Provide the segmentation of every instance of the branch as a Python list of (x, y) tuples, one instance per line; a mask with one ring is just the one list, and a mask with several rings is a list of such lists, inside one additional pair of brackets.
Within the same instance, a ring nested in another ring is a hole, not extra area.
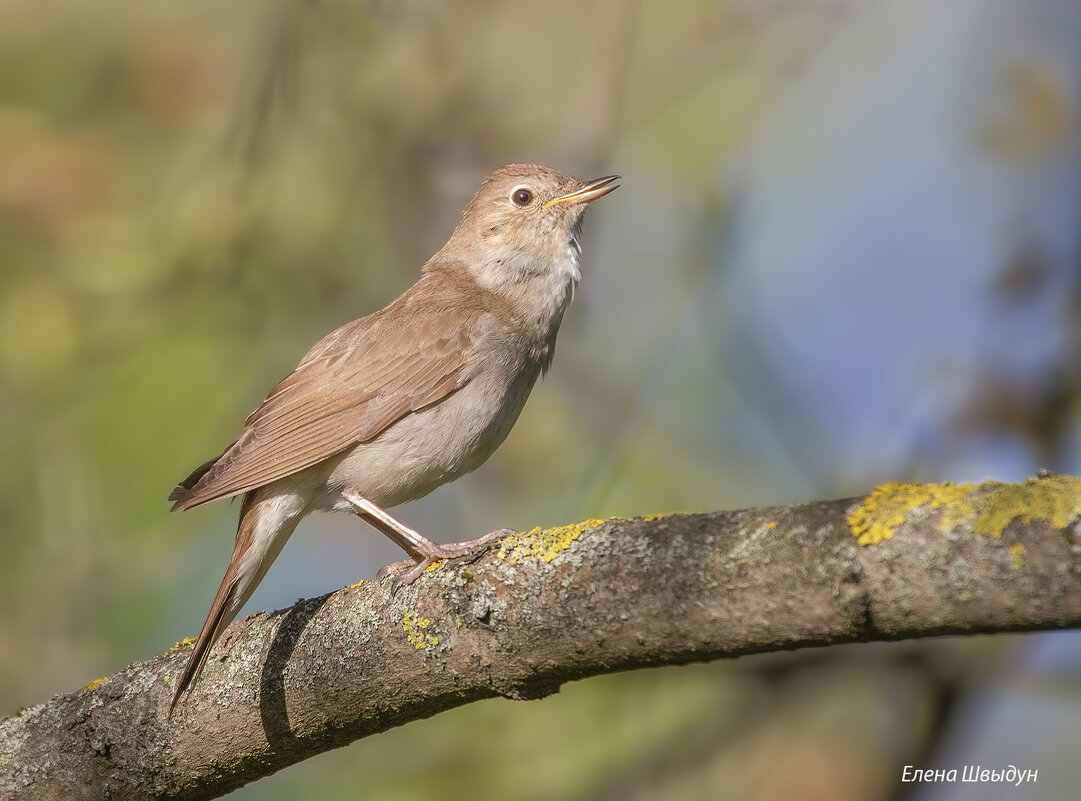
[(1081, 479), (1048, 476), (1016, 485), (885, 485), (863, 498), (733, 512), (610, 519), (509, 536), (469, 559), (445, 563), (391, 595), (389, 582), (363, 583), (271, 614), (259, 613), (234, 624), (213, 653), (198, 687), (167, 720), (170, 686), (188, 655), (184, 646), (127, 668), (115, 676), (0, 721), (0, 798), (210, 799), (320, 752), (437, 712), (487, 697), (538, 698), (555, 692), (566, 681), (614, 671), (813, 646), (948, 634), (1049, 629), (1081, 625)]

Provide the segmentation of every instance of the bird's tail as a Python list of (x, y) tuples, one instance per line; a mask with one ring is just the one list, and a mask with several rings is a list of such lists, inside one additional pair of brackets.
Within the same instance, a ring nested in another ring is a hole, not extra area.
[(256, 497), (260, 490), (255, 490), (245, 495), (241, 509), (234, 548), (230, 561), (185, 668), (179, 678), (170, 707), (170, 716), (183, 693), (195, 685), (208, 658), (211, 648), (251, 595), (288, 539), (302, 515), (298, 514), (277, 515), (273, 514), (261, 514), (261, 506)]

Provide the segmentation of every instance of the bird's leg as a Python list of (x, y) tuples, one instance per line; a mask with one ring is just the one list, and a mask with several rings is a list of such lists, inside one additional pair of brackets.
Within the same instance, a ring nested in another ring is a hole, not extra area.
[(382, 508), (355, 492), (346, 489), (341, 496), (353, 505), (358, 515), (398, 545), (412, 557), (412, 562), (393, 563), (382, 568), (376, 575), (379, 580), (399, 567), (411, 566), (407, 572), (394, 578), (396, 584), (411, 584), (435, 561), (463, 556), (483, 545), (512, 532), (508, 529), (497, 530), (481, 537), (457, 543), (445, 544), (434, 543), (392, 516)]

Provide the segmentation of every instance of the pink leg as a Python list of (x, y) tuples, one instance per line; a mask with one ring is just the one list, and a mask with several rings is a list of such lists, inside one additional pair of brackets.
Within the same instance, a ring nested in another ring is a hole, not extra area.
[(497, 530), (481, 537), (457, 543), (447, 544), (434, 543), (399, 521), (383, 509), (354, 491), (344, 490), (342, 496), (355, 506), (357, 514), (403, 549), (413, 558), (411, 562), (388, 564), (377, 573), (377, 579), (381, 579), (397, 568), (411, 565), (406, 573), (395, 577), (395, 584), (412, 584), (434, 561), (459, 557), (470, 553), (481, 546), (512, 532), (508, 529)]

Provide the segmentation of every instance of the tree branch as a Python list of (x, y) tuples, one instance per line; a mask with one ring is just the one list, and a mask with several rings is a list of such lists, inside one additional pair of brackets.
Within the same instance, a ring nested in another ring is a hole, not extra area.
[(468, 559), (446, 563), (391, 595), (389, 582), (363, 583), (274, 613), (253, 615), (233, 625), (209, 661), (198, 688), (166, 719), (171, 687), (188, 654), (184, 646), (135, 665), (106, 680), (0, 721), (0, 798), (210, 799), (315, 754), (470, 701), (495, 696), (536, 699), (557, 691), (565, 681), (621, 670), (820, 645), (968, 633), (1050, 629), (1081, 625), (1081, 479), (1048, 476), (1016, 485), (885, 485), (864, 498), (743, 511), (596, 521), (510, 536)]

